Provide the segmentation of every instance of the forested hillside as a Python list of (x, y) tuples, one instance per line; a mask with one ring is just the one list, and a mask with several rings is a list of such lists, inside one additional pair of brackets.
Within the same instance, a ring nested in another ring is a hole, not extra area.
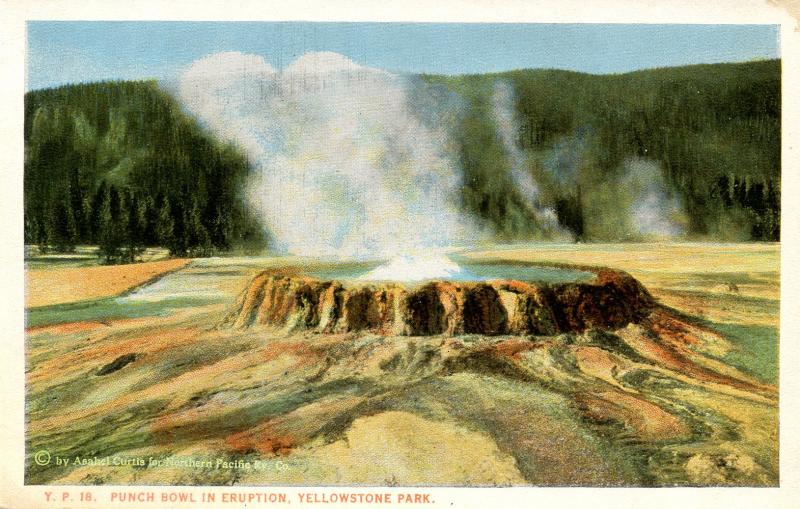
[(457, 135), (465, 177), (464, 204), (511, 238), (533, 221), (510, 178), (498, 178), (511, 163), (490, 113), (498, 82), (512, 88), (517, 146), (524, 155), (524, 163), (539, 187), (539, 201), (555, 210), (561, 223), (582, 240), (622, 240), (636, 233), (622, 224), (627, 218), (618, 212), (629, 203), (631, 188), (648, 184), (630, 167), (654, 167), (667, 198), (679, 204), (679, 220), (685, 237), (715, 240), (778, 240), (780, 228), (780, 62), (776, 60), (737, 64), (717, 64), (648, 70), (625, 74), (600, 76), (553, 70), (523, 70), (497, 74), (450, 77), (425, 76), (427, 83), (455, 92), (469, 103)]
[[(458, 97), (452, 132), (463, 177), (462, 206), (495, 231), (500, 240), (546, 238), (541, 210), (553, 211), (561, 230), (582, 241), (639, 240), (658, 234), (706, 240), (779, 240), (780, 223), (780, 61), (748, 63), (704, 65), (603, 76), (548, 70), (526, 70), (474, 76), (421, 76), (422, 84), (432, 96)], [(78, 244), (100, 244), (108, 262), (132, 260), (144, 246), (165, 246), (175, 255), (205, 255), (239, 246), (266, 246), (263, 226), (245, 209), (242, 195), (249, 170), (247, 159), (238, 148), (219, 143), (183, 112), (175, 100), (154, 82), (112, 82), (70, 86), (30, 92), (25, 98), (25, 241), (66, 252)], [(513, 143), (506, 142), (498, 111), (505, 96), (511, 102)], [(536, 190), (527, 189), (512, 177), (512, 169), (532, 177)]]
[(199, 255), (229, 249), (235, 245), (264, 243), (261, 226), (244, 209), (240, 194), (248, 171), (248, 161), (236, 148), (219, 144), (182, 112), (180, 106), (154, 82), (111, 82), (61, 87), (27, 93), (25, 100), (25, 242), (49, 246), (67, 252), (77, 244), (99, 244), (109, 262), (131, 260), (145, 246), (164, 246), (176, 255)]

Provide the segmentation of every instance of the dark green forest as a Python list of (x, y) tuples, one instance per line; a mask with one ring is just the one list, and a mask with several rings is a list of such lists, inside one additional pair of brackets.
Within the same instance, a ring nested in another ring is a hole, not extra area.
[(108, 82), (63, 87), (31, 92), (25, 96), (25, 241), (62, 252), (72, 251), (77, 244), (98, 244), (107, 262), (133, 261), (146, 245), (167, 247), (174, 256), (202, 256), (240, 246), (263, 246), (265, 242), (260, 224), (244, 208), (241, 195), (248, 170), (248, 161), (236, 148), (218, 143), (182, 112), (180, 106), (154, 82)]
[(559, 220), (579, 241), (639, 240), (613, 221), (621, 222), (617, 209), (626, 201), (631, 181), (625, 170), (625, 160), (642, 157), (658, 165), (666, 194), (680, 202), (686, 238), (701, 240), (780, 240), (780, 89), (780, 60), (735, 64), (717, 64), (646, 70), (621, 75), (593, 75), (557, 70), (524, 70), (495, 74), (459, 76), (424, 76), (427, 84), (459, 94), (469, 105), (461, 116), (456, 134), (465, 181), (463, 195), (464, 205), (493, 227), (503, 237), (512, 239), (535, 230), (535, 219), (504, 170), (510, 163), (490, 114), (493, 89), (501, 81), (513, 89), (515, 114), (518, 126), (516, 144), (526, 157), (527, 169), (539, 184), (541, 204), (555, 210)]
[[(619, 75), (591, 75), (557, 70), (528, 70), (469, 76), (421, 76), (428, 94), (458, 96), (460, 103), (452, 128), (463, 178), (462, 206), (496, 231), (499, 240), (533, 239), (542, 232), (534, 210), (509, 175), (511, 156), (500, 138), (492, 113), (492, 97), (498, 82), (512, 89), (517, 147), (540, 190), (536, 202), (556, 212), (559, 224), (578, 241), (641, 240), (618, 213), (637, 180), (631, 177), (630, 161), (636, 158), (652, 162), (666, 197), (678, 204), (683, 238), (703, 240), (780, 240), (780, 61), (765, 61), (739, 64), (718, 64), (649, 70)], [(103, 258), (110, 263), (134, 261), (146, 246), (166, 246), (174, 256), (202, 256), (236, 249), (267, 246), (262, 225), (245, 209), (242, 195), (249, 170), (248, 160), (238, 148), (220, 143), (181, 110), (180, 105), (154, 82), (106, 82), (32, 91), (25, 95), (25, 242), (64, 253), (83, 243), (100, 245)]]

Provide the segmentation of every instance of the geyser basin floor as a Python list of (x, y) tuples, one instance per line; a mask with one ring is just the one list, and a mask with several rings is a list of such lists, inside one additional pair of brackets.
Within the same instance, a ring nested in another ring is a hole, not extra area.
[[(166, 277), (177, 290), (188, 275), (218, 278), (225, 303), (199, 306), (194, 302), (154, 317), (87, 321), (29, 329), (26, 336), (26, 483), (142, 485), (426, 485), (770, 485), (778, 483), (778, 410), (775, 378), (752, 361), (777, 358), (778, 245), (624, 245), (609, 246), (573, 245), (485, 253), (486, 258), (509, 257), (525, 262), (593, 263), (627, 270), (660, 300), (686, 314), (682, 317), (660, 306), (639, 323), (612, 330), (530, 337), (496, 336), (383, 336), (365, 331), (341, 334), (294, 333), (268, 328), (214, 329), (241, 291), (263, 268), (298, 264), (294, 258), (237, 258), (194, 260), (190, 267)], [(288, 467), (252, 471), (155, 466), (37, 465), (33, 455), (43, 448), (60, 457), (116, 456), (134, 458), (259, 461)], [(134, 353), (136, 359), (110, 374), (98, 375), (103, 367)], [(771, 336), (752, 334), (767, 326)], [(727, 290), (730, 282), (738, 284), (738, 293)], [(226, 281), (237, 272), (235, 285)]]

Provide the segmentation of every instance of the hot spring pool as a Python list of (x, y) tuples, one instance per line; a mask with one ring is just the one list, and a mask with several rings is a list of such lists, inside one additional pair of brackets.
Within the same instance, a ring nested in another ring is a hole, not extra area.
[(596, 275), (591, 272), (566, 268), (550, 267), (523, 262), (503, 261), (476, 261), (461, 257), (451, 256), (447, 257), (399, 257), (384, 263), (377, 262), (365, 263), (335, 264), (309, 267), (303, 274), (322, 280), (342, 280), (372, 282), (419, 282), (438, 280), (467, 282), (497, 280), (514, 280), (550, 284), (590, 281)]

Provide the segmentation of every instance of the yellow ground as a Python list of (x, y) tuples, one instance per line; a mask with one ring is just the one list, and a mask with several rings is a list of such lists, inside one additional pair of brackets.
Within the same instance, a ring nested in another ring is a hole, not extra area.
[[(226, 301), (205, 306), (189, 305), (160, 315), (56, 324), (30, 329), (27, 336), (26, 397), (27, 483), (82, 484), (364, 484), (648, 486), (695, 485), (775, 486), (779, 477), (777, 381), (765, 374), (777, 358), (780, 245), (619, 244), (500, 249), (474, 253), (473, 257), (615, 267), (633, 274), (663, 303), (689, 316), (662, 308), (643, 322), (601, 335), (588, 334), (532, 338), (504, 337), (385, 337), (372, 334), (317, 335), (266, 328), (239, 330), (217, 327), (239, 292), (253, 276), (254, 267), (233, 259), (218, 263), (201, 260), (169, 278), (192, 272), (224, 280)], [(69, 279), (77, 289), (118, 294), (135, 283), (111, 291), (108, 283), (131, 271), (187, 262), (177, 260), (140, 265), (29, 272), (29, 296), (34, 278), (78, 301), (61, 278)], [(269, 468), (246, 471), (175, 466), (36, 465), (32, 455), (42, 449), (59, 456), (218, 460), (260, 462)], [(117, 371), (100, 376), (100, 369), (129, 353), (137, 358)]]
[(56, 269), (26, 270), (26, 308), (85, 301), (117, 295), (142, 284), (158, 276), (185, 266), (190, 261), (186, 259), (171, 259), (169, 260), (123, 265), (61, 268)]
[(743, 244), (654, 243), (634, 244), (544, 244), (534, 248), (530, 247), (481, 251), (472, 256), (484, 258), (494, 257), (512, 260), (536, 261), (605, 266), (625, 270), (641, 280), (647, 280), (649, 275), (658, 274), (694, 273), (730, 273), (779, 271), (780, 245), (763, 243)]
[(746, 309), (736, 309), (709, 296), (763, 299), (778, 302), (780, 295), (780, 244), (753, 243), (748, 244), (645, 243), (641, 244), (563, 244), (481, 251), (470, 256), (480, 259), (498, 258), (508, 260), (602, 266), (624, 270), (636, 278), (662, 303), (693, 315), (728, 322), (738, 322), (744, 314), (749, 324), (777, 325), (777, 313), (765, 313), (754, 305)]

